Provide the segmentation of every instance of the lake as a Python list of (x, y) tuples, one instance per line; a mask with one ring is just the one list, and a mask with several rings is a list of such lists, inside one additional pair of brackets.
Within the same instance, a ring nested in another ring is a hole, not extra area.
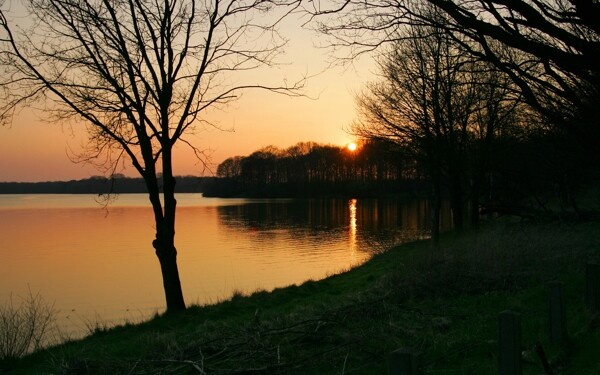
[[(230, 199), (206, 198), (199, 194), (179, 194), (176, 231), (176, 242), (182, 286), (187, 303), (208, 304), (229, 298), (234, 292), (250, 293), (319, 279), (354, 267), (394, 244), (427, 237), (427, 203), (423, 201), (378, 200), (374, 199)], [(0, 304), (12, 297), (16, 302), (30, 291), (40, 294), (55, 306), (59, 326), (63, 335), (78, 337), (86, 333), (90, 326), (142, 321), (164, 310), (163, 291), (159, 265), (151, 245), (154, 235), (153, 215), (145, 194), (126, 194), (118, 196), (106, 205), (93, 195), (0, 195)], [(450, 218), (444, 217), (443, 222), (448, 223)]]

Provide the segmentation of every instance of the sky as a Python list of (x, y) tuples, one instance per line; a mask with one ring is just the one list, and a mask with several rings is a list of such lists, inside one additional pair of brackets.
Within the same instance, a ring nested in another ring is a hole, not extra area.
[[(176, 175), (209, 175), (216, 170), (218, 164), (229, 157), (238, 155), (243, 156), (269, 145), (286, 148), (300, 142), (308, 141), (343, 146), (355, 140), (348, 130), (356, 116), (354, 96), (373, 75), (373, 65), (369, 57), (364, 57), (349, 66), (326, 69), (330, 60), (329, 50), (315, 47), (324, 43), (322, 37), (311, 31), (301, 29), (298, 21), (286, 25), (285, 35), (290, 39), (282, 60), (287, 64), (280, 67), (282, 74), (291, 80), (304, 74), (315, 75), (307, 81), (304, 91), (306, 97), (291, 97), (258, 91), (247, 92), (237, 101), (228, 107), (210, 114), (223, 130), (211, 129), (201, 129), (185, 138), (198, 148), (209, 151), (211, 163), (206, 171), (190, 149), (182, 144), (177, 148), (174, 161), (174, 171)], [(14, 118), (11, 127), (0, 127), (0, 181), (36, 182), (79, 179), (105, 174), (92, 165), (73, 162), (74, 157), (85, 141), (85, 132), (82, 127), (44, 122), (42, 113), (32, 113), (24, 109)], [(131, 167), (127, 167), (119, 173), (135, 177), (137, 172)]]

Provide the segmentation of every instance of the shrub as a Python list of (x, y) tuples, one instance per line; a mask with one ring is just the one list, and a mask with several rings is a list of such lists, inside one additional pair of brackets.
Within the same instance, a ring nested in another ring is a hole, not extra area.
[(28, 353), (36, 350), (40, 348), (45, 344), (48, 334), (54, 325), (55, 317), (56, 314), (53, 305), (49, 305), (39, 294), (33, 294), (29, 290), (29, 295), (22, 299), (21, 303), (17, 305), (11, 296), (7, 303), (0, 307), (0, 361), (5, 361), (19, 358)]

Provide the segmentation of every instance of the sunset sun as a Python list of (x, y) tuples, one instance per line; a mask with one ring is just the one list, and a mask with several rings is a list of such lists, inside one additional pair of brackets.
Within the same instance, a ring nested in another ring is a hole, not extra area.
[(352, 142), (347, 145), (347, 149), (352, 152), (356, 151), (357, 149), (357, 144)]

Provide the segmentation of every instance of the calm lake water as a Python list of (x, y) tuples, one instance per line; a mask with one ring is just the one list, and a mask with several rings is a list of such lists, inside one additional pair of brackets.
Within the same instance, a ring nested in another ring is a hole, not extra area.
[[(394, 244), (427, 236), (427, 204), (423, 201), (332, 199), (306, 200), (265, 200), (205, 198), (198, 194), (179, 194), (178, 199), (177, 227), (176, 241), (181, 279), (186, 303), (213, 303), (229, 297), (235, 290), (247, 293), (260, 289), (266, 290), (323, 278), (363, 263), (374, 254)], [(152, 213), (145, 194), (119, 195), (106, 209), (91, 195), (0, 195), (0, 303), (4, 303), (11, 297), (17, 301), (29, 291), (39, 293), (58, 310), (58, 322), (62, 333), (77, 338), (98, 322), (109, 325), (129, 321), (140, 321), (164, 310), (163, 292), (159, 265), (151, 245), (154, 234)]]

